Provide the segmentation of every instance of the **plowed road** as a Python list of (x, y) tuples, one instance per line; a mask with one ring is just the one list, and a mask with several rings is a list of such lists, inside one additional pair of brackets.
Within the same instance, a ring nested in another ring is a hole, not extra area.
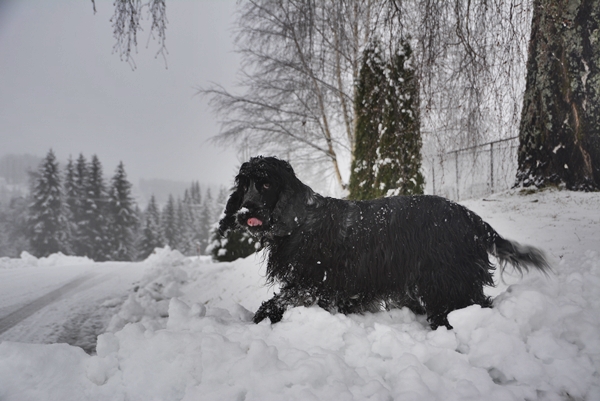
[(47, 343), (64, 342), (81, 347), (88, 352), (94, 352), (97, 335), (103, 332), (106, 326), (135, 283), (140, 279), (146, 265), (134, 263), (90, 263), (73, 266), (64, 266), (22, 267), (11, 269), (0, 269), (0, 341), (14, 341), (36, 343)]

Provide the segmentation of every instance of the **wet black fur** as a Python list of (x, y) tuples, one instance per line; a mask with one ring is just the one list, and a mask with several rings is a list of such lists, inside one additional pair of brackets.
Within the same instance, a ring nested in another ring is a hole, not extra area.
[[(496, 256), (502, 266), (510, 262), (519, 272), (532, 266), (546, 272), (549, 267), (542, 252), (532, 247), (521, 245), (503, 238), (477, 215), (460, 205), (438, 196), (404, 196), (365, 201), (349, 201), (321, 196), (299, 181), (289, 163), (272, 157), (256, 157), (243, 164), (236, 179), (236, 187), (229, 199), (219, 228), (222, 235), (229, 229), (246, 228), (260, 239), (269, 252), (267, 268), (268, 281), (280, 283), (281, 291), (270, 300), (263, 303), (253, 319), (257, 323), (268, 317), (272, 323), (278, 322), (288, 307), (318, 305), (328, 310), (344, 313), (360, 313), (394, 307), (408, 307), (416, 313), (425, 314), (433, 328), (442, 325), (450, 327), (447, 318), (448, 312), (474, 304), (490, 308), (492, 300), (483, 293), (483, 287), (493, 285), (492, 273), (494, 268), (489, 259), (489, 254)], [(249, 227), (247, 223), (252, 216), (264, 222), (259, 227)]]

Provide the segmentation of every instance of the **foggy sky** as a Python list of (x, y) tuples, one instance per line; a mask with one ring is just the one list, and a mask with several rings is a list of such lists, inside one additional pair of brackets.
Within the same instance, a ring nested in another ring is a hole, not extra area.
[(238, 163), (234, 150), (217, 147), (208, 141), (219, 129), (216, 119), (203, 99), (195, 95), (197, 88), (215, 82), (232, 89), (239, 62), (232, 49), (235, 0), (167, 0), (167, 69), (162, 58), (156, 59), (157, 43), (148, 39), (149, 25), (144, 23), (146, 30), (138, 34), (138, 51), (134, 58), (138, 68), (134, 70), (111, 51), (115, 43), (110, 19), (114, 11), (112, 1), (96, 0), (96, 15), (89, 0), (0, 0), (0, 155), (26, 153), (44, 156), (51, 147), (62, 162), (83, 153), (89, 159), (96, 153), (103, 165), (105, 176), (112, 176), (119, 161), (123, 161), (130, 180), (136, 185), (139, 178), (157, 178), (184, 181), (198, 180), (203, 183), (231, 185)]

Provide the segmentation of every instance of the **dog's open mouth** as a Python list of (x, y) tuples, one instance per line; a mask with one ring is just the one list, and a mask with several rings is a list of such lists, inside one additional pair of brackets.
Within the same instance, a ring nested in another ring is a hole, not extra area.
[(247, 222), (248, 226), (253, 227), (262, 226), (263, 222), (259, 219), (255, 217), (252, 217), (247, 220)]

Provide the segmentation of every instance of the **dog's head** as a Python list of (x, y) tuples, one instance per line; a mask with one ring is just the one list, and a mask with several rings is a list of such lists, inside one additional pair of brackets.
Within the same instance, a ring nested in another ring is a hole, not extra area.
[(225, 214), (219, 223), (219, 234), (224, 235), (228, 230), (240, 227), (248, 229), (253, 235), (269, 238), (288, 235), (298, 226), (305, 216), (305, 205), (310, 202), (314, 195), (311, 189), (299, 181), (289, 163), (274, 157), (264, 157), (260, 156), (252, 158), (247, 162), (243, 163), (235, 180), (235, 188), (229, 199), (225, 208)]

